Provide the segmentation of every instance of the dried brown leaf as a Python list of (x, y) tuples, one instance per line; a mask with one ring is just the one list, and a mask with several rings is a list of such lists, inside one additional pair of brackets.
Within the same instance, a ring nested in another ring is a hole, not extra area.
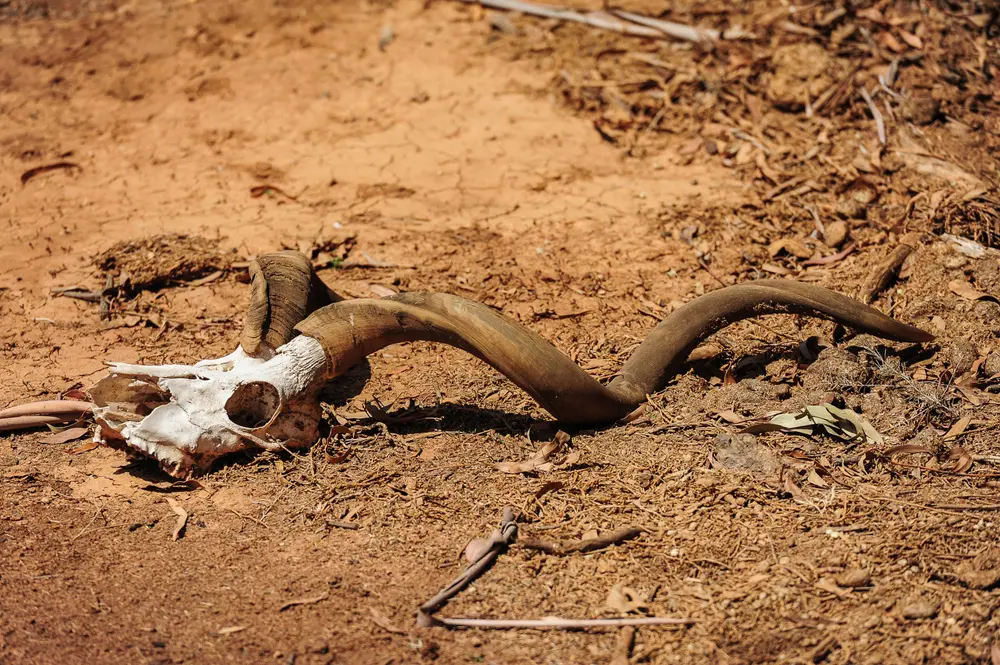
[(973, 464), (973, 460), (970, 454), (962, 447), (956, 446), (950, 452), (947, 460), (950, 464), (948, 470), (952, 473), (961, 474), (967, 472)]
[(66, 450), (67, 454), (80, 454), (94, 450), (99, 447), (100, 444), (96, 441), (92, 440)]
[(471, 564), (481, 559), (483, 555), (491, 549), (493, 545), (493, 539), (488, 537), (473, 538), (465, 547), (463, 555), (467, 562)]
[(61, 444), (76, 440), (81, 438), (89, 433), (89, 429), (81, 427), (73, 427), (47, 436), (40, 439), (40, 443), (46, 443)]
[(956, 438), (963, 434), (970, 424), (972, 420), (972, 416), (964, 416), (954, 423), (943, 437), (944, 440), (951, 440)]
[(812, 485), (816, 487), (824, 489), (829, 488), (829, 484), (819, 475), (815, 469), (809, 471), (807, 477), (807, 481)]
[(949, 289), (955, 294), (965, 299), (973, 301), (984, 299), (998, 300), (994, 297), (976, 289), (966, 281), (960, 280), (953, 280), (949, 282)]
[(637, 613), (645, 613), (648, 609), (648, 602), (644, 596), (635, 590), (630, 588), (615, 584), (610, 590), (605, 604), (607, 608), (622, 614)]
[(783, 252), (787, 253), (801, 259), (808, 259), (813, 255), (813, 251), (807, 247), (804, 243), (799, 240), (791, 238), (784, 238), (775, 241), (770, 244), (767, 251), (772, 258)]

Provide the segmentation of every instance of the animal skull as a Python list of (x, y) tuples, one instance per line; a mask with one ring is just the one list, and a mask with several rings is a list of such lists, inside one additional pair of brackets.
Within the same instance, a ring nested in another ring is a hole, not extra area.
[(324, 381), (326, 360), (322, 346), (314, 339), (301, 335), (275, 350), (263, 347), (254, 355), (246, 354), (241, 347), (227, 357), (186, 365), (144, 366), (111, 362), (109, 374), (89, 391), (95, 404), (93, 411), (105, 444), (157, 460), (163, 469), (175, 477), (187, 477), (194, 472), (205, 471), (218, 456), (256, 447), (271, 450), (311, 445), (317, 438), (321, 412), (318, 392)]

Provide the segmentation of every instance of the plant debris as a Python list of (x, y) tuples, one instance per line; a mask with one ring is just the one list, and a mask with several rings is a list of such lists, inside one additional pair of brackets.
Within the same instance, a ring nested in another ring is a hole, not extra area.
[(778, 431), (786, 433), (810, 436), (819, 432), (853, 443), (882, 444), (883, 436), (872, 427), (868, 421), (854, 411), (838, 408), (830, 403), (806, 406), (800, 411), (775, 415), (768, 422), (749, 426), (742, 432), (755, 434)]

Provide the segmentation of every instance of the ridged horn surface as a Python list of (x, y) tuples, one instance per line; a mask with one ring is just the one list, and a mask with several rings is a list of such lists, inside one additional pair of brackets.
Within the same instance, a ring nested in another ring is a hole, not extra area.
[(295, 336), (295, 325), (320, 308), (343, 299), (324, 284), (317, 276), (308, 257), (297, 251), (290, 250), (262, 255), (250, 263), (249, 270), (251, 281), (251, 296), (240, 344), (244, 351), (251, 355), (255, 355), (263, 344), (276, 348), (287, 342)]
[(722, 328), (741, 319), (776, 313), (795, 313), (830, 319), (876, 336), (899, 341), (922, 342), (934, 339), (929, 333), (897, 321), (853, 299), (817, 286), (782, 280), (763, 280), (720, 289), (695, 299), (674, 312), (653, 330), (607, 387), (602, 385), (545, 339), (511, 319), (482, 304), (447, 294), (411, 293), (378, 300), (366, 299), (344, 301), (319, 309), (296, 326), (296, 331), (319, 340), (327, 354), (330, 377), (340, 374), (370, 354), (394, 343), (421, 341), (439, 342), (463, 349), (491, 365), (525, 391), (561, 423), (578, 426), (607, 424), (622, 418), (663, 387), (697, 344)]

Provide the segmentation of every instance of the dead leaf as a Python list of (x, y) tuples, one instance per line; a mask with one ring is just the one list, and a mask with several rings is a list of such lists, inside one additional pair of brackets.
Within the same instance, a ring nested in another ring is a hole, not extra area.
[(92, 440), (84, 443), (72, 448), (65, 451), (69, 454), (80, 454), (91, 451), (99, 447), (100, 444), (96, 441)]
[(953, 280), (949, 282), (949, 288), (952, 292), (961, 297), (968, 300), (975, 301), (983, 299), (988, 299), (999, 302), (996, 297), (977, 290), (970, 284), (963, 280)]
[(473, 538), (466, 546), (464, 550), (464, 556), (469, 565), (478, 561), (493, 547), (494, 540), (488, 537)]
[(504, 473), (520, 473), (545, 472), (564, 469), (579, 463), (581, 456), (580, 451), (574, 451), (561, 460), (549, 460), (554, 454), (564, 449), (570, 440), (570, 435), (560, 429), (555, 435), (552, 441), (548, 442), (539, 449), (531, 459), (523, 462), (507, 462), (495, 464), (495, 468)]
[(906, 44), (915, 49), (923, 49), (923, 44), (919, 36), (904, 30), (900, 29), (899, 34), (900, 37)]
[(742, 422), (747, 419), (730, 410), (717, 411), (716, 415), (726, 422), (733, 424)]
[(815, 588), (822, 590), (842, 598), (850, 596), (852, 593), (838, 586), (835, 582), (825, 578), (823, 578), (814, 584)]
[(406, 631), (399, 628), (384, 614), (380, 611), (373, 607), (370, 607), (369, 610), (372, 616), (374, 623), (383, 629), (391, 633), (398, 634), (406, 634)]
[(794, 500), (802, 501), (806, 500), (801, 490), (792, 478), (790, 474), (784, 476), (784, 481), (783, 485), (784, 489)]
[(61, 444), (76, 440), (85, 436), (90, 432), (89, 428), (73, 427), (50, 435), (40, 439), (40, 443), (46, 443)]
[(813, 251), (807, 247), (804, 243), (799, 240), (791, 238), (784, 238), (775, 241), (770, 244), (768, 248), (768, 252), (771, 257), (775, 257), (783, 251), (800, 259), (808, 259), (813, 255)]
[(505, 473), (525, 473), (537, 470), (545, 463), (547, 459), (561, 447), (558, 441), (554, 440), (546, 443), (537, 451), (533, 457), (526, 461), (522, 462), (510, 462), (498, 463), (495, 468)]
[(217, 632), (218, 635), (224, 636), (232, 634), (246, 630), (249, 626), (232, 626), (228, 627), (220, 628)]
[(952, 425), (944, 436), (942, 440), (951, 440), (956, 438), (963, 434), (972, 421), (972, 416), (964, 416), (957, 421)]
[(177, 521), (172, 533), (172, 540), (177, 541), (182, 535), (185, 529), (188, 518), (188, 513), (177, 501), (170, 497), (166, 497), (166, 501), (169, 505), (171, 509), (177, 516)]
[(612, 586), (605, 603), (607, 608), (622, 614), (635, 613), (644, 613), (648, 611), (648, 602), (645, 597), (633, 589), (616, 584)]
[(947, 470), (952, 473), (962, 474), (968, 471), (971, 467), (973, 463), (972, 457), (966, 450), (956, 445), (950, 452), (946, 462), (951, 463)]
[(891, 458), (898, 455), (909, 454), (923, 454), (931, 456), (935, 454), (933, 449), (929, 447), (916, 444), (901, 444), (890, 448), (883, 453), (883, 456), (887, 458)]
[(250, 192), (251, 198), (259, 198), (264, 195), (274, 193), (282, 196), (295, 202), (298, 198), (287, 193), (277, 186), (267, 184), (251, 187)]
[(829, 484), (821, 478), (815, 469), (809, 471), (807, 477), (807, 481), (812, 485), (816, 487), (825, 489), (829, 488)]
[(302, 605), (311, 605), (322, 601), (329, 597), (329, 593), (327, 592), (316, 596), (308, 598), (296, 599), (287, 602), (280, 606), (278, 611), (282, 612), (292, 607)]
[(775, 431), (811, 436), (819, 430), (829, 435), (848, 441), (882, 444), (883, 436), (876, 430), (860, 415), (849, 409), (841, 409), (828, 403), (816, 405), (809, 405), (796, 412), (783, 413), (773, 416), (769, 422), (752, 425), (744, 429), (741, 433), (761, 433)]
[(991, 657), (992, 665), (1000, 665), (1000, 642), (995, 642), (991, 647)]

